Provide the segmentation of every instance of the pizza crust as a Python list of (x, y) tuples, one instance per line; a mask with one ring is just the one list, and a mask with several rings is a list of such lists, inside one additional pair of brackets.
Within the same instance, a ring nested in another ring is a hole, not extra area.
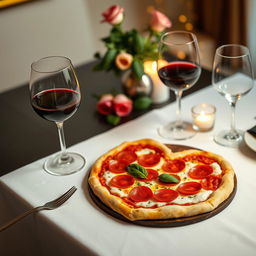
[[(196, 150), (187, 150), (180, 152), (174, 153), (166, 146), (152, 139), (143, 139), (132, 142), (125, 142), (109, 151), (103, 155), (96, 161), (91, 170), (90, 176), (88, 180), (91, 187), (94, 193), (102, 202), (131, 221), (150, 219), (162, 219), (186, 217), (193, 216), (211, 211), (218, 207), (221, 203), (227, 199), (234, 189), (234, 172), (232, 167), (222, 156), (208, 152)], [(224, 172), (221, 183), (218, 189), (211, 194), (209, 198), (205, 201), (191, 205), (183, 206), (185, 205), (167, 205), (152, 209), (153, 208), (132, 208), (119, 197), (111, 194), (107, 188), (101, 184), (98, 175), (101, 170), (101, 165), (109, 156), (114, 155), (121, 151), (129, 145), (140, 145), (151, 145), (159, 148), (171, 159), (182, 157), (192, 154), (200, 154), (216, 160)]]

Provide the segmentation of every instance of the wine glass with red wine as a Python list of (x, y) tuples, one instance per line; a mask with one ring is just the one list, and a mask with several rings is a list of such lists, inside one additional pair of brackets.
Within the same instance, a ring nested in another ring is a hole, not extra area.
[(200, 76), (201, 72), (198, 43), (196, 36), (192, 33), (185, 31), (172, 31), (164, 34), (161, 38), (159, 46), (159, 53), (157, 65), (158, 74), (163, 83), (175, 93), (177, 105), (176, 116), (176, 120), (166, 125), (159, 128), (158, 131), (161, 136), (168, 139), (180, 140), (187, 139), (195, 135), (196, 132), (194, 130), (191, 123), (182, 121), (181, 114), (181, 99), (183, 91), (189, 89), (196, 83)]
[(63, 122), (69, 118), (75, 113), (79, 106), (81, 97), (79, 85), (71, 60), (65, 57), (59, 56), (49, 56), (32, 63), (31, 67), (30, 82), (29, 86), (30, 92), (31, 104), (36, 113), (43, 118), (49, 121), (56, 123), (60, 140), (61, 152), (53, 157), (48, 159), (47, 160), (44, 165), (44, 169), (49, 173), (55, 175), (66, 175), (74, 173), (82, 169), (85, 164), (85, 160), (84, 157), (76, 153), (66, 152), (66, 147), (63, 126)]

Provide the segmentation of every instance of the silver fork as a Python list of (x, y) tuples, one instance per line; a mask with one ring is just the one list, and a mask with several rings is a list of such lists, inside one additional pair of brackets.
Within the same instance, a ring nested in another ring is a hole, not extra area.
[(56, 199), (52, 201), (46, 203), (45, 205), (37, 207), (27, 211), (24, 213), (18, 216), (9, 222), (0, 227), (0, 232), (6, 229), (25, 217), (30, 214), (41, 210), (52, 210), (57, 208), (67, 201), (75, 192), (78, 189), (74, 186), (71, 188), (66, 192), (62, 195)]

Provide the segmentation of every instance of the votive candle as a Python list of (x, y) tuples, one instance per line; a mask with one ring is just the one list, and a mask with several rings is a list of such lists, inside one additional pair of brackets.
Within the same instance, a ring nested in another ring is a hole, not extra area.
[(195, 130), (204, 131), (208, 131), (212, 129), (214, 125), (215, 121), (215, 117), (216, 109), (214, 105), (203, 103), (192, 107), (192, 109), (193, 127)]

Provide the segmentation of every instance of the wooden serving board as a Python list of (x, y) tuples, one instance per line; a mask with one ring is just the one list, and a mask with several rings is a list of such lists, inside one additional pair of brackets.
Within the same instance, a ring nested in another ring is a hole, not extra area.
[[(188, 225), (203, 221), (210, 218), (224, 210), (231, 202), (236, 194), (237, 188), (237, 180), (235, 175), (234, 180), (234, 188), (232, 192), (226, 200), (224, 201), (216, 208), (213, 211), (193, 216), (189, 217), (178, 218), (166, 219), (148, 220), (144, 220), (130, 221), (120, 214), (116, 212), (103, 203), (93, 192), (88, 183), (89, 194), (96, 205), (105, 212), (113, 217), (123, 221), (137, 225), (152, 227), (175, 227)], [(190, 149), (198, 149), (182, 145), (174, 145), (166, 144), (173, 152), (177, 152)]]

